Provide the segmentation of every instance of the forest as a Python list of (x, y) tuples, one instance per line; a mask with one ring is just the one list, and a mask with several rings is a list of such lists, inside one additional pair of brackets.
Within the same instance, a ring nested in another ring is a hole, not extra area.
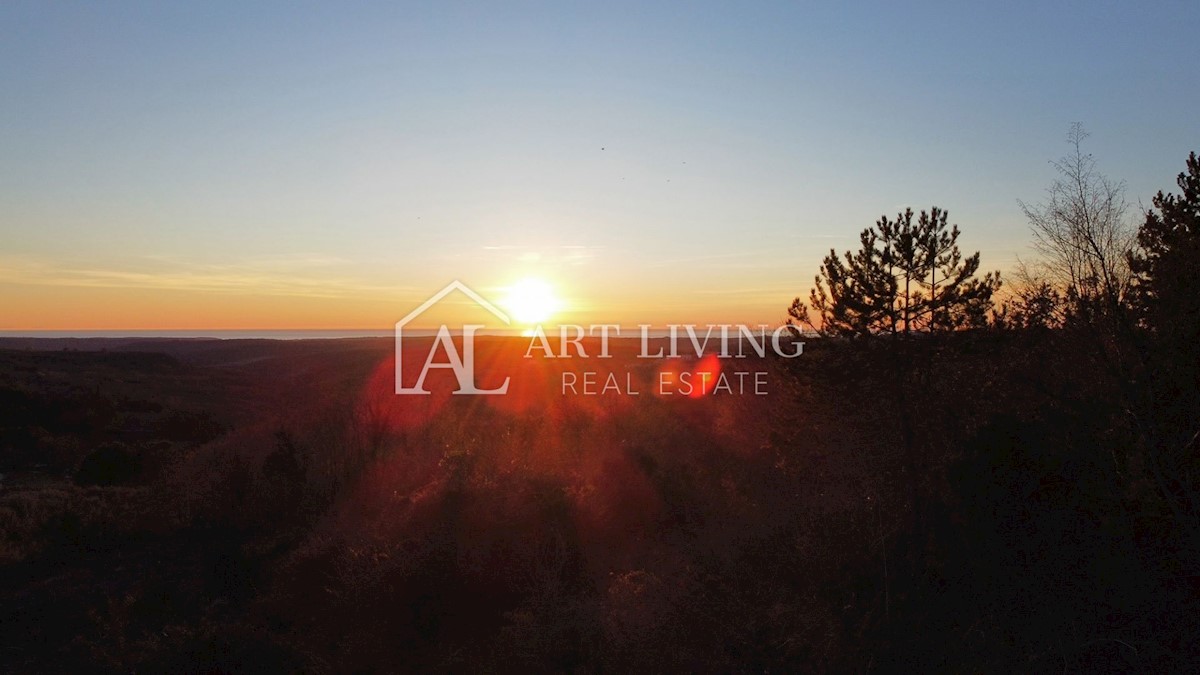
[[(1200, 159), (1192, 152), (1175, 183), (1142, 211), (1125, 204), (1122, 185), (1100, 174), (1078, 128), (1043, 201), (1021, 204), (1034, 237), (1028, 263), (1002, 277), (958, 246), (971, 238), (939, 207), (884, 216), (861, 233), (859, 251), (829, 252), (806, 299), (781, 308), (807, 344), (799, 358), (750, 357), (771, 382), (770, 396), (563, 396), (560, 382), (578, 361), (526, 361), (524, 338), (480, 337), (476, 359), (523, 374), (507, 396), (395, 396), (392, 340), (0, 339), (0, 669), (12, 673), (71, 672), (1194, 672), (1200, 670), (1200, 298)], [(656, 373), (634, 340), (614, 340), (613, 359), (646, 390)]]

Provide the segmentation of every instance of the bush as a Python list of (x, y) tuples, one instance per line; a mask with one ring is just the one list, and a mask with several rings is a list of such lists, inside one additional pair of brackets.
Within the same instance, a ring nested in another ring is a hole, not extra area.
[(142, 464), (140, 453), (122, 443), (110, 443), (98, 447), (85, 457), (75, 474), (75, 483), (82, 485), (115, 485), (129, 482), (141, 474)]

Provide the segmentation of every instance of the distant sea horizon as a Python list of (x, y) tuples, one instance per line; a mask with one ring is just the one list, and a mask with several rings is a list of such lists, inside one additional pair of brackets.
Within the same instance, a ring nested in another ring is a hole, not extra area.
[[(0, 330), (0, 338), (63, 339), (86, 339), (99, 338), (132, 339), (138, 338), (153, 339), (269, 339), (282, 340), (393, 337), (395, 333), (390, 329), (194, 329), (156, 330), (116, 330)], [(405, 332), (415, 337), (436, 335), (436, 329), (413, 329)], [(480, 331), (484, 334), (514, 334), (510, 331)]]
[[(395, 337), (393, 329), (185, 329), (163, 330), (0, 330), (0, 339), (216, 339), (232, 340), (241, 339), (301, 340), (320, 339), (389, 338)], [(516, 329), (479, 330), (477, 335), (529, 337), (529, 332)], [(405, 337), (430, 337), (437, 334), (437, 329), (416, 328), (404, 330)], [(631, 326), (629, 331), (622, 330), (621, 335), (611, 335), (611, 339), (638, 339), (640, 335), (636, 326)], [(659, 327), (648, 330), (648, 336), (655, 339), (669, 337), (669, 330)], [(545, 328), (547, 336), (554, 339), (559, 331), (556, 326)], [(452, 334), (459, 335), (462, 331), (452, 330)]]

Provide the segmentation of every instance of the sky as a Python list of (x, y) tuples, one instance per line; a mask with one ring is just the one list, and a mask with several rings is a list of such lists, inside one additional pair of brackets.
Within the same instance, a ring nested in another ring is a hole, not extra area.
[(0, 8), (0, 330), (385, 329), (453, 279), (495, 298), (522, 279), (542, 279), (560, 299), (556, 320), (571, 323), (780, 323), (793, 297), (806, 297), (823, 255), (856, 247), (858, 231), (906, 207), (944, 206), (962, 230), (962, 249), (981, 252), (983, 269), (1004, 271), (1031, 255), (1029, 229), (1017, 201), (1037, 202), (1052, 181), (1070, 123), (1081, 122), (1091, 134), (1085, 145), (1105, 175), (1124, 182), (1133, 207), (1173, 185), (1189, 151), (1200, 150), (1200, 70), (1195, 65), (1200, 3), (1044, 3), (643, 3), (7, 3)]

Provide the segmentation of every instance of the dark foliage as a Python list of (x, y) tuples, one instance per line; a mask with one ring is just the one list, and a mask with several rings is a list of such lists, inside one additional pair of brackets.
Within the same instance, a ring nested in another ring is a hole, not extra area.
[(956, 245), (960, 232), (957, 225), (948, 226), (948, 212), (936, 207), (920, 213), (915, 223), (913, 210), (907, 209), (892, 220), (884, 216), (873, 226), (860, 234), (861, 249), (841, 257), (833, 249), (824, 260), (807, 305), (797, 298), (789, 309), (790, 319), (829, 335), (867, 335), (881, 333), (951, 330), (985, 325), (993, 294), (1000, 286), (999, 273), (988, 273), (982, 279), (976, 278), (980, 263), (979, 252), (964, 258)]
[[(219, 391), (257, 391), (277, 407), (205, 445), (175, 444), (165, 468), (125, 485), (79, 487), (55, 482), (6, 484), (0, 498), (6, 602), (0, 616), (8, 630), (0, 648), (6, 671), (387, 672), (437, 670), (817, 672), (974, 671), (1183, 671), (1199, 665), (1191, 637), (1200, 627), (1188, 532), (1157, 490), (1115, 381), (1103, 369), (1105, 350), (1087, 335), (1067, 330), (952, 331), (921, 340), (819, 341), (801, 359), (771, 364), (773, 395), (764, 399), (649, 400), (582, 405), (569, 399), (508, 410), (454, 396), (413, 420), (401, 409), (376, 405), (366, 434), (358, 411), (379, 400), (361, 385), (388, 370), (386, 343), (366, 359), (347, 346), (309, 361), (246, 369)], [(327, 399), (287, 398), (295, 387), (279, 374), (297, 367)]]
[(129, 482), (138, 476), (142, 468), (141, 457), (135, 449), (118, 442), (105, 444), (89, 453), (81, 463), (74, 476), (75, 482), (81, 485), (113, 485)]

